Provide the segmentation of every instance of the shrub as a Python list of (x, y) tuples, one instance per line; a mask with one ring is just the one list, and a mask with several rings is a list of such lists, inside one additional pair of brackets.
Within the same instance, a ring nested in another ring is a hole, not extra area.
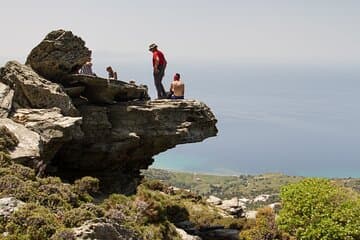
[(6, 128), (7, 127), (2, 126), (1, 128), (0, 126), (0, 137), (1, 135), (0, 142), (0, 151), (8, 152), (6, 151), (11, 150), (19, 143), (19, 142), (15, 135)]
[(0, 127), (0, 167), (6, 167), (10, 165), (11, 164), (11, 160), (8, 154), (8, 151), (14, 148), (18, 143), (18, 141), (16, 137), (4, 127)]
[(82, 204), (79, 208), (75, 208), (71, 209), (70, 210), (65, 212), (62, 217), (62, 221), (66, 227), (70, 228), (77, 227), (81, 226), (85, 221), (103, 217), (105, 214), (104, 210), (98, 206), (95, 205), (90, 203), (84, 203), (86, 204)]
[(32, 198), (33, 195), (36, 195), (36, 189), (31, 181), (24, 181), (15, 176), (11, 175), (11, 171), (10, 173), (3, 176), (0, 176), (0, 196), (3, 197), (9, 196), (13, 196), (20, 200), (25, 201), (27, 201)]
[(143, 239), (146, 240), (180, 240), (182, 239), (178, 234), (174, 226), (170, 222), (166, 221), (160, 224), (142, 225), (138, 225), (136, 228), (137, 232), (140, 232)]
[(50, 240), (74, 240), (76, 239), (74, 231), (70, 229), (64, 228), (60, 228), (62, 229), (58, 229), (54, 235), (52, 236)]
[(336, 185), (329, 180), (314, 178), (310, 178), (294, 184), (289, 185), (283, 188), (281, 192), (282, 206), (278, 220), (279, 228), (300, 239), (307, 240), (334, 239), (342, 239), (351, 240), (360, 239), (360, 199), (357, 193)]
[(74, 191), (79, 195), (81, 200), (87, 202), (91, 202), (93, 199), (91, 195), (92, 194), (97, 193), (99, 190), (99, 179), (88, 176), (84, 177), (75, 181), (74, 186)]
[(66, 227), (70, 228), (77, 227), (81, 226), (84, 222), (88, 220), (95, 219), (96, 217), (94, 213), (85, 209), (79, 208), (75, 208), (65, 212), (63, 222), (65, 226)]
[(278, 239), (280, 238), (280, 234), (277, 228), (275, 221), (275, 214), (271, 208), (267, 207), (258, 210), (256, 217), (255, 223), (253, 227), (240, 233), (240, 238), (244, 240), (269, 240)]
[(166, 192), (168, 190), (169, 186), (166, 185), (157, 180), (145, 180), (147, 181), (143, 181), (142, 186), (143, 186), (148, 189), (151, 190), (155, 191), (159, 191)]
[(7, 222), (6, 229), (9, 233), (9, 237), (13, 237), (13, 239), (45, 240), (48, 239), (57, 231), (55, 230), (62, 226), (61, 225), (53, 213), (52, 213), (47, 209), (41, 206), (34, 204), (26, 204), (13, 214), (9, 217), (9, 221)]

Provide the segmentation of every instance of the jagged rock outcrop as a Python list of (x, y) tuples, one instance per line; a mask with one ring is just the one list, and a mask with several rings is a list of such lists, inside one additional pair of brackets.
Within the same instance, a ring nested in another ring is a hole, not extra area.
[(85, 46), (85, 42), (79, 37), (74, 35), (71, 31), (60, 30), (56, 30), (49, 33), (31, 52), (27, 57), (26, 64), (30, 66), (38, 73), (42, 76), (50, 80), (57, 82), (61, 80), (65, 76), (69, 74), (76, 73), (89, 58), (91, 55), (91, 51)]
[(12, 105), (12, 101), (14, 94), (14, 90), (13, 90), (8, 86), (0, 82), (0, 118), (6, 118), (8, 115), (11, 109)]
[(82, 119), (81, 117), (67, 117), (62, 115), (59, 108), (52, 108), (48, 109), (19, 109), (12, 114), (12, 118), (14, 121), (23, 125), (28, 129), (40, 135), (42, 149), (40, 154), (41, 160), (45, 163), (49, 162), (53, 158), (55, 154), (58, 150), (63, 144), (72, 140), (73, 139), (77, 139), (83, 137), (83, 133), (80, 128)]
[(41, 151), (42, 145), (39, 134), (36, 133), (27, 128), (23, 125), (15, 122), (10, 119), (6, 118), (2, 118), (0, 121), (0, 127), (4, 127), (13, 134), (18, 141), (17, 145), (10, 153), (11, 158), (16, 162), (25, 164), (33, 166), (35, 162), (39, 160)]
[(64, 145), (59, 151), (54, 162), (63, 174), (70, 176), (80, 176), (88, 172), (100, 178), (108, 178), (114, 181), (114, 176), (127, 186), (131, 185), (129, 179), (133, 182), (139, 175), (139, 170), (147, 168), (153, 161), (153, 156), (179, 144), (202, 141), (206, 138), (216, 135), (217, 131), (215, 126), (216, 120), (208, 107), (203, 103), (193, 100), (174, 101), (170, 100), (155, 100), (157, 101), (119, 103), (107, 106), (85, 105), (77, 107), (83, 117), (82, 129), (84, 133), (84, 138), (74, 140)]
[(105, 219), (98, 219), (94, 220), (85, 222), (82, 226), (73, 229), (75, 233), (75, 237), (77, 240), (100, 239), (109, 239), (136, 240), (140, 240), (142, 239), (133, 232), (122, 226), (109, 220)]
[(82, 117), (65, 117), (60, 113), (60, 109), (56, 108), (50, 109), (19, 109), (12, 113), (12, 119), (6, 118), (0, 119), (0, 127), (4, 127), (15, 136), (18, 141), (17, 146), (10, 153), (11, 158), (16, 162), (35, 168), (37, 170), (41, 167), (40, 163), (45, 164), (51, 161), (57, 151), (64, 143), (76, 138), (80, 138), (84, 135), (80, 127)]
[(245, 217), (245, 213), (246, 205), (239, 198), (235, 197), (231, 199), (225, 199), (223, 200), (214, 196), (209, 196), (209, 197), (206, 201), (206, 202), (215, 206), (223, 211), (224, 211), (224, 215), (230, 215), (236, 218)]
[[(4, 89), (10, 88), (14, 93), (12, 104), (15, 109), (20, 108), (48, 108), (57, 107), (61, 109), (63, 115), (72, 116), (78, 115), (78, 112), (74, 106), (70, 97), (66, 94), (61, 86), (45, 79), (41, 77), (29, 67), (14, 61), (9, 61), (4, 67), (0, 69), (0, 82), (7, 85)], [(10, 89), (2, 92), (9, 92), (6, 98), (9, 102), (11, 95)]]
[(8, 117), (6, 125), (17, 126), (8, 129), (21, 130), (17, 135), (20, 144), (11, 154), (16, 159), (20, 159), (28, 165), (37, 167), (40, 171), (45, 169), (49, 173), (72, 179), (87, 175), (98, 177), (102, 180), (103, 187), (110, 188), (116, 186), (114, 190), (128, 193), (133, 192), (140, 179), (140, 169), (146, 169), (153, 161), (153, 156), (179, 144), (198, 142), (217, 134), (216, 120), (210, 109), (203, 103), (193, 100), (164, 100), (150, 101), (146, 86), (131, 84), (121, 81), (110, 80), (99, 77), (75, 74), (91, 54), (83, 40), (68, 31), (58, 30), (49, 33), (43, 41), (30, 52), (25, 66), (13, 60), (0, 70), (0, 118)]
[[(98, 77), (75, 74), (92, 54), (83, 41), (69, 31), (57, 30), (48, 34), (44, 40), (30, 52), (25, 65), (10, 60), (0, 71), (0, 128), (2, 135), (11, 136), (11, 144), (5, 149), (15, 161), (34, 168), (38, 174), (45, 173), (62, 177), (69, 181), (84, 176), (98, 177), (101, 181), (101, 192), (133, 193), (141, 179), (140, 170), (145, 169), (153, 162), (153, 156), (179, 144), (198, 142), (217, 134), (216, 124), (217, 120), (211, 111), (205, 104), (195, 100), (161, 100), (149, 101), (147, 87)], [(82, 226), (73, 229), (77, 239), (140, 239), (134, 232), (123, 226), (123, 222), (115, 222), (105, 215), (105, 217), (85, 222)], [(6, 203), (11, 211), (17, 207), (18, 202), (11, 200)], [(197, 237), (188, 235), (179, 230), (185, 239), (200, 239)], [(209, 234), (213, 229), (207, 229), (200, 233)], [(59, 192), (55, 183), (51, 191)], [(215, 229), (224, 237), (224, 230)], [(0, 219), (2, 208), (0, 198)], [(84, 195), (84, 200), (91, 197)], [(84, 185), (90, 184), (84, 180)], [(59, 181), (55, 178), (50, 181)], [(48, 206), (53, 204), (49, 201)], [(77, 191), (83, 192), (75, 187)]]
[(85, 86), (83, 94), (90, 102), (95, 103), (103, 103), (112, 104), (116, 101), (129, 101), (137, 99), (142, 100), (149, 100), (146, 86), (138, 86), (134, 84), (130, 84), (122, 81), (105, 79), (100, 77), (88, 75), (74, 74), (65, 78), (68, 83), (79, 83)]
[(221, 205), (217, 206), (220, 208), (227, 212), (227, 213), (236, 217), (244, 217), (245, 211), (243, 210), (247, 207), (236, 197), (234, 197), (234, 198), (226, 200), (222, 200), (222, 201)]

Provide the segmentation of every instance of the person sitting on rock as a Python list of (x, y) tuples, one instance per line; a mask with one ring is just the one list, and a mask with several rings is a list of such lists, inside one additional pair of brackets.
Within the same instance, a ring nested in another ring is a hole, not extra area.
[(172, 82), (170, 87), (171, 97), (169, 98), (174, 99), (184, 99), (184, 91), (185, 87), (184, 84), (181, 79), (179, 73), (177, 73), (174, 75), (173, 82)]
[(108, 73), (108, 78), (111, 79), (115, 80), (119, 79), (117, 77), (117, 72), (114, 72), (111, 66), (108, 66), (106, 69), (106, 70)]
[(96, 74), (92, 71), (92, 67), (91, 58), (89, 57), (88, 61), (82, 66), (79, 73), (81, 74), (88, 75), (96, 76)]

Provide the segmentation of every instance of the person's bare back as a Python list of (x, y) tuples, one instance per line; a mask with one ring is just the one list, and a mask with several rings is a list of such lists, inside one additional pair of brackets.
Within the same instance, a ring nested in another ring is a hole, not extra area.
[(184, 96), (184, 92), (185, 86), (184, 88), (184, 83), (179, 79), (180, 80), (173, 81), (171, 85), (171, 90), (175, 96), (179, 97)]

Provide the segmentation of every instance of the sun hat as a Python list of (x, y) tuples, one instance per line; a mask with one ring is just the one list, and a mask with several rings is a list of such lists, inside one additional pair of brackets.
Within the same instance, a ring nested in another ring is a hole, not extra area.
[(149, 45), (149, 50), (151, 50), (157, 47), (158, 46), (154, 43), (153, 43)]

